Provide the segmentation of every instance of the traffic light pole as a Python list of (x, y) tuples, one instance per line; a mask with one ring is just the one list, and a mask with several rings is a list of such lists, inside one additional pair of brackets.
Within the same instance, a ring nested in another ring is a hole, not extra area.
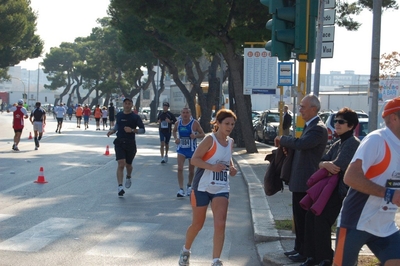
[[(307, 55), (298, 55), (299, 57), (299, 62), (298, 79), (298, 83), (297, 89), (298, 91), (297, 98), (298, 106), (304, 97), (306, 95), (307, 83)], [(303, 120), (302, 116), (298, 116), (296, 126), (296, 137), (300, 137), (302, 133), (305, 123), (304, 118)]]

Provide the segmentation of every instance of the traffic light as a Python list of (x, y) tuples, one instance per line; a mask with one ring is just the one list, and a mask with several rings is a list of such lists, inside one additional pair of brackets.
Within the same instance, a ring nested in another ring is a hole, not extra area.
[(272, 56), (277, 56), (282, 61), (290, 60), (292, 52), (296, 53), (298, 59), (298, 54), (303, 54), (307, 55), (307, 61), (311, 62), (315, 59), (316, 24), (316, 20), (318, 13), (318, 0), (260, 0), (261, 3), (269, 7), (269, 11), (272, 15), (272, 19), (267, 22), (266, 27), (267, 29), (271, 30), (271, 39), (266, 45), (266, 49), (271, 51)]
[(294, 16), (295, 7), (294, 9), (294, 1), (274, 0), (260, 0), (261, 3), (269, 7), (269, 13), (272, 14), (272, 18), (267, 22), (266, 27), (267, 29), (271, 30), (271, 40), (266, 43), (265, 49), (271, 51), (271, 56), (277, 56), (279, 60), (284, 61), (290, 60), (291, 56), (291, 52), (293, 47), (294, 39), (292, 39), (292, 35), (294, 38), (293, 20), (289, 17)]

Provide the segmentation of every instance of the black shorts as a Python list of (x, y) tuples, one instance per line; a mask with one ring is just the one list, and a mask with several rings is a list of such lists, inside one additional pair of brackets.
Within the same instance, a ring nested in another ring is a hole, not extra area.
[(119, 161), (117, 160), (125, 159), (126, 163), (127, 164), (131, 165), (133, 160), (135, 157), (137, 151), (136, 144), (135, 140), (129, 139), (120, 139), (116, 138), (113, 143), (114, 143), (114, 148), (116, 156), (116, 160)]
[(56, 119), (58, 123), (62, 123), (63, 122), (63, 118), (59, 118), (57, 117)]

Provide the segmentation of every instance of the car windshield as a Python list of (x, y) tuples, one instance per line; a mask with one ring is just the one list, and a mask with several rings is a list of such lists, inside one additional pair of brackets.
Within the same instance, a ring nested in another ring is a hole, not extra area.
[(270, 113), (268, 114), (268, 118), (267, 122), (279, 122), (280, 118), (279, 117), (279, 113)]

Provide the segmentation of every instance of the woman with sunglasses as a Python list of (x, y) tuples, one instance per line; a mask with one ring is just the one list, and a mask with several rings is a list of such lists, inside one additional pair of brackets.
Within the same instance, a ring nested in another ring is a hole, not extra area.
[(331, 228), (336, 220), (342, 206), (343, 199), (346, 196), (348, 187), (344, 184), (343, 179), (344, 174), (350, 162), (360, 143), (360, 141), (353, 133), (358, 124), (358, 118), (357, 113), (348, 107), (345, 107), (337, 112), (334, 122), (335, 130), (339, 138), (330, 148), (322, 158), (318, 168), (325, 168), (331, 175), (335, 174), (339, 174), (339, 180), (337, 185), (329, 199), (322, 213), (318, 216), (314, 214), (311, 210), (307, 211), (306, 217), (305, 234), (305, 247), (304, 254), (308, 259), (300, 266), (316, 265), (323, 266), (332, 264), (334, 252), (331, 246)]

